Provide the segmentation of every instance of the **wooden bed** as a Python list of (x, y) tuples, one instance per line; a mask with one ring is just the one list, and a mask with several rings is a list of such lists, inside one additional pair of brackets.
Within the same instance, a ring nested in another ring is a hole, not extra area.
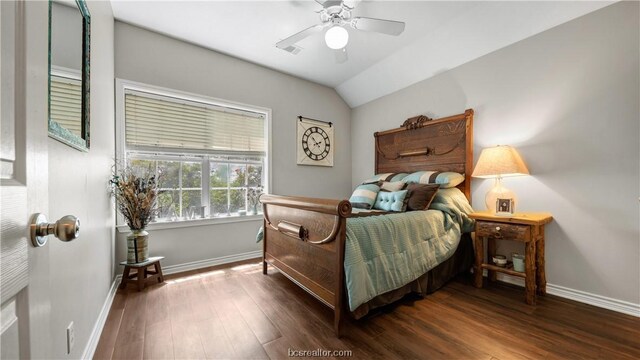
[[(261, 195), (264, 214), (263, 273), (267, 275), (267, 264), (270, 264), (291, 280), (334, 311), (334, 331), (339, 337), (344, 317), (347, 313), (344, 262), (347, 218), (351, 216), (352, 207), (349, 201), (273, 195)], [(473, 110), (468, 109), (464, 113), (434, 120), (424, 116), (418, 116), (408, 119), (398, 128), (375, 133), (375, 173), (409, 173), (422, 170), (439, 171), (453, 171), (465, 174), (465, 181), (458, 186), (470, 201), (470, 175), (472, 171), (473, 151)]]

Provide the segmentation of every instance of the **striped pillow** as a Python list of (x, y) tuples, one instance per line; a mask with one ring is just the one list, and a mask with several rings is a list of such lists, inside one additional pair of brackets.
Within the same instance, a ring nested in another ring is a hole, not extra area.
[(353, 207), (367, 209), (371, 209), (375, 202), (377, 195), (381, 188), (376, 184), (364, 184), (357, 186), (349, 200)]
[(395, 181), (399, 181), (401, 180), (409, 174), (405, 173), (381, 173), (383, 174), (378, 174), (373, 176), (373, 177), (363, 181), (363, 184), (376, 183), (374, 182), (383, 181), (391, 182)]
[(425, 171), (419, 171), (408, 175), (401, 180), (407, 183), (432, 184), (436, 184), (440, 185), (440, 188), (451, 188), (456, 186), (463, 182), (465, 179), (464, 175), (454, 172)]

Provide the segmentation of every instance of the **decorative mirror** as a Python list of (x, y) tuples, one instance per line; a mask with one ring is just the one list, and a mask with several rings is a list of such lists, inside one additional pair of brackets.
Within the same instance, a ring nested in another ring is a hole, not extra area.
[(90, 146), (90, 117), (89, 90), (90, 68), (90, 15), (84, 0), (66, 1), (55, 1), (49, 0), (49, 117), (48, 122), (49, 136), (81, 151), (88, 151)]

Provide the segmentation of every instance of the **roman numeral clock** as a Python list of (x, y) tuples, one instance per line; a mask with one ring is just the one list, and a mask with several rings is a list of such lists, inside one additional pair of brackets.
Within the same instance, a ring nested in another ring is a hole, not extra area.
[(317, 120), (305, 118), (300, 116), (297, 127), (297, 164), (302, 165), (329, 166), (333, 166), (334, 145), (333, 138), (333, 128), (332, 124)]

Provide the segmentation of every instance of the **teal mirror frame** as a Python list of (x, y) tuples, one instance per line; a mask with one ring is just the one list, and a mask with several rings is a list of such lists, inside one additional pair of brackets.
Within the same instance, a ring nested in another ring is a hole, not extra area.
[(75, 0), (82, 17), (82, 29), (83, 33), (82, 40), (82, 89), (81, 136), (73, 133), (55, 121), (51, 119), (51, 62), (52, 4), (52, 0), (49, 0), (49, 26), (48, 55), (49, 59), (48, 64), (48, 127), (49, 137), (81, 151), (88, 152), (90, 147), (90, 35), (91, 23), (89, 10), (84, 0)]

